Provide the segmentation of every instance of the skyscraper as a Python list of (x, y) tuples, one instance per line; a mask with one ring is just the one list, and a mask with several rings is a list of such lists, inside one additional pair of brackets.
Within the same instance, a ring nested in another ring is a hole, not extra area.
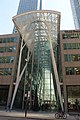
[[(20, 14), (25, 12), (37, 10), (38, 8), (38, 1), (40, 0), (20, 0), (18, 9), (17, 14)], [(13, 33), (16, 33), (16, 28), (14, 26)], [(40, 3), (41, 3), (41, 2), (40, 1)]]
[(18, 9), (17, 14), (19, 14), (29, 11), (37, 10), (38, 4), (38, 0), (20, 0), (19, 6)]
[(76, 29), (80, 29), (80, 0), (70, 0), (72, 10), (73, 16), (75, 27)]

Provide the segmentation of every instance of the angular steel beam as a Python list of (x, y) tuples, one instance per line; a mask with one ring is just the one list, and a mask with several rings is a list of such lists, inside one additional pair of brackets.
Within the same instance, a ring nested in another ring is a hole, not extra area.
[(63, 109), (64, 111), (63, 104), (61, 94), (61, 90), (60, 85), (58, 73), (56, 64), (56, 60), (55, 60), (53, 48), (51, 40), (51, 31), (50, 26), (47, 25), (49, 31), (48, 32), (49, 39), (50, 47), (50, 51), (52, 62), (53, 67), (54, 71), (54, 73), (56, 81), (57, 89), (58, 93), (61, 106), (63, 112)]
[(23, 48), (23, 40), (22, 38), (21, 46), (19, 59), (18, 68), (17, 76), (16, 83), (13, 95), (10, 107), (10, 111), (12, 109), (15, 98), (18, 88), (20, 82), (23, 74), (27, 66), (30, 56), (29, 57), (29, 52), (28, 50), (27, 61), (21, 73), (20, 75), (20, 73), (21, 59), (22, 52)]

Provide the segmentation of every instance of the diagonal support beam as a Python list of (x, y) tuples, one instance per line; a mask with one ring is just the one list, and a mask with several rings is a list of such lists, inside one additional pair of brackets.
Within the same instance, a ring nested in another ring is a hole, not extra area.
[[(56, 79), (57, 89), (59, 97), (62, 110), (63, 112), (63, 105), (62, 101), (61, 92), (60, 84), (58, 75), (56, 63), (53, 50), (52, 47), (50, 50), (52, 62), (54, 71), (55, 79)], [(50, 45), (50, 47), (51, 47), (51, 46)]]
[(51, 31), (49, 34), (50, 49), (50, 52), (52, 61), (53, 69), (54, 69), (54, 73), (56, 81), (57, 89), (59, 97), (62, 110), (63, 111), (64, 110), (63, 107), (62, 99), (61, 95), (61, 91), (59, 79), (57, 68), (55, 59), (54, 54), (54, 53), (51, 40), (51, 33), (50, 35)]
[(23, 39), (22, 39), (20, 53), (19, 60), (18, 69), (17, 76), (16, 83), (13, 95), (11, 103), (10, 109), (12, 109), (15, 98), (19, 84), (21, 80), (23, 74), (27, 66), (30, 56), (29, 57), (29, 52), (28, 50), (27, 61), (20, 75), (20, 71), (21, 62), (21, 58), (23, 47)]

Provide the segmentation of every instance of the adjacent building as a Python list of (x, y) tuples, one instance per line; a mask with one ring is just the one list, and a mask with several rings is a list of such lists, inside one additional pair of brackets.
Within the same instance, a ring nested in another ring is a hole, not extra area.
[(72, 10), (73, 16), (75, 27), (76, 29), (80, 29), (80, 0), (70, 0)]
[[(64, 30), (60, 32), (60, 40), (61, 54), (62, 72), (62, 80), (63, 86), (64, 102), (65, 110), (68, 111), (74, 111), (79, 110), (80, 108), (80, 31), (78, 30)], [(76, 105), (76, 101), (78, 101), (78, 109), (77, 109)]]
[(7, 104), (10, 104), (12, 94), (13, 88), (14, 85), (13, 85), (16, 79), (17, 65), (18, 56), (19, 50), (18, 52), (19, 44), (19, 35), (17, 34), (10, 34), (6, 35), (0, 35), (0, 106), (5, 106), (6, 108)]

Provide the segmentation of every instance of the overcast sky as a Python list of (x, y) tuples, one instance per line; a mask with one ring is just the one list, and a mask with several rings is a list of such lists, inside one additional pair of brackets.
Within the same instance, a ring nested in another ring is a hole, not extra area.
[[(70, 0), (43, 0), (43, 9), (51, 10), (55, 10), (56, 11), (61, 12), (61, 22), (60, 20), (61, 26), (60, 24), (61, 30), (67, 30), (74, 29), (74, 24), (73, 20), (72, 13), (70, 5)], [(14, 26), (12, 21), (12, 17), (15, 15), (16, 15), (19, 3), (20, 0), (1, 0), (0, 3), (0, 35), (3, 34), (7, 34), (12, 33), (13, 27)]]

